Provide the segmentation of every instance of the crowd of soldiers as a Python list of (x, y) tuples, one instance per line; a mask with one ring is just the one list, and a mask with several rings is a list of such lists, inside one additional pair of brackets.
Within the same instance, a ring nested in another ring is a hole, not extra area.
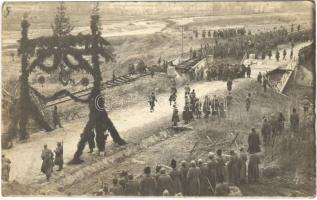
[(226, 64), (220, 63), (222, 64), (212, 65), (208, 67), (206, 79), (209, 81), (212, 80), (222, 80), (227, 81), (228, 79), (243, 78), (247, 75), (248, 77), (251, 72), (251, 69), (249, 65), (247, 66), (246, 66), (243, 64), (234, 64), (232, 65)]
[(235, 37), (239, 35), (241, 35), (242, 36), (246, 34), (246, 30), (243, 26), (243, 28), (231, 28), (216, 30), (213, 32), (213, 38), (219, 38), (226, 39), (231, 37)]
[(280, 44), (291, 42), (292, 43), (304, 41), (308, 41), (311, 37), (311, 31), (307, 31), (304, 33), (300, 32), (288, 33), (283, 27), (279, 29), (275, 29), (274, 31), (264, 32), (254, 35), (247, 35), (234, 37), (223, 40), (219, 39), (215, 41), (214, 51), (214, 58), (223, 58), (231, 56), (238, 58), (242, 58), (246, 54), (248, 55), (252, 53), (256, 55), (260, 55), (264, 54), (269, 56), (272, 49), (274, 49)]
[[(203, 103), (196, 95), (196, 90), (191, 90), (188, 84), (185, 87), (185, 104), (182, 115), (183, 120), (185, 124), (187, 124), (195, 119), (199, 119), (203, 117), (207, 119), (210, 115), (213, 120), (218, 119), (216, 120), (221, 121), (226, 118), (226, 111), (229, 111), (231, 107), (233, 98), (231, 94), (232, 86), (232, 81), (230, 78), (227, 82), (227, 86), (228, 94), (224, 97), (217, 97), (215, 94), (212, 99), (207, 95), (205, 97)], [(170, 97), (170, 106), (173, 102), (173, 109), (172, 120), (173, 126), (177, 126), (177, 125), (180, 120), (178, 109), (176, 103), (176, 92), (173, 92)]]
[(144, 168), (143, 173), (139, 180), (125, 170), (120, 173), (119, 177), (113, 178), (111, 186), (103, 182), (102, 188), (96, 195), (132, 196), (227, 196), (230, 192), (230, 186), (237, 186), (248, 183), (258, 182), (259, 178), (259, 166), (260, 160), (258, 155), (254, 152), (248, 156), (243, 147), (237, 153), (231, 149), (229, 155), (223, 154), (222, 149), (218, 149), (215, 153), (209, 151), (207, 160), (199, 159), (188, 162), (184, 160), (180, 162), (180, 167), (177, 166), (177, 161), (172, 159), (170, 166), (162, 165), (157, 165), (155, 168), (155, 174), (151, 173), (151, 167), (148, 166)]

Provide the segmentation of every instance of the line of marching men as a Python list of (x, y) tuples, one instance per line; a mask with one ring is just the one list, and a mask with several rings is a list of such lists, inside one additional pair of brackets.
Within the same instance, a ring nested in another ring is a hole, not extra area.
[(180, 167), (177, 166), (177, 162), (173, 159), (170, 166), (164, 166), (158, 165), (155, 169), (155, 173), (151, 174), (151, 167), (145, 167), (141, 178), (138, 180), (131, 174), (126, 171), (122, 171), (119, 176), (120, 177), (113, 178), (111, 186), (103, 182), (102, 188), (96, 195), (132, 196), (227, 196), (230, 192), (229, 186), (232, 185), (238, 186), (242, 184), (257, 182), (259, 179), (259, 168), (260, 158), (253, 152), (249, 157), (249, 161), (246, 153), (242, 147), (238, 155), (235, 151), (230, 151), (230, 155), (223, 155), (222, 150), (218, 149), (216, 153), (209, 152), (207, 160), (198, 159), (197, 161), (193, 160), (188, 163), (186, 160), (181, 161)]
[[(227, 96), (223, 98), (218, 97), (215, 94), (212, 99), (207, 95), (205, 97), (203, 102), (198, 98), (196, 97), (196, 93), (194, 89), (190, 90), (188, 83), (185, 88), (185, 104), (182, 116), (185, 124), (188, 124), (189, 122), (194, 120), (196, 115), (196, 119), (200, 119), (202, 116), (206, 118), (210, 116), (214, 119), (218, 119), (220, 121), (225, 118), (225, 111), (230, 110), (232, 103), (233, 98), (231, 94), (232, 84), (231, 78), (227, 83), (228, 92)], [(177, 126), (178, 122), (180, 122), (179, 114), (178, 113), (178, 109), (176, 105), (176, 93), (173, 93), (170, 98), (170, 105), (174, 104), (173, 105), (173, 113), (172, 118), (173, 126)], [(250, 106), (248, 105), (247, 111)]]

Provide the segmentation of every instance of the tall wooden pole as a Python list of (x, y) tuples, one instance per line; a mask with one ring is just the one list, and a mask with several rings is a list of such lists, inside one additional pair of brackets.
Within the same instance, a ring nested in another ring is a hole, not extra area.
[(21, 112), (19, 121), (20, 135), (20, 140), (24, 140), (28, 138), (29, 136), (27, 129), (26, 131), (29, 116), (29, 112), (30, 98), (29, 94), (28, 75), (27, 69), (28, 63), (28, 54), (27, 50), (28, 34), (28, 29), (30, 25), (26, 19), (23, 19), (21, 23), (21, 27), (22, 29), (21, 33), (22, 37), (20, 41), (20, 45), (19, 52), (21, 55), (21, 66), (20, 87), (20, 99), (19, 104)]

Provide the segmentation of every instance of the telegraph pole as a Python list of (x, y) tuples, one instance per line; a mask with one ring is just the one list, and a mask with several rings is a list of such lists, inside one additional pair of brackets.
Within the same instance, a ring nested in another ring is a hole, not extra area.
[(184, 28), (182, 24), (182, 51), (181, 56), (183, 59), (183, 37), (184, 39), (183, 34)]

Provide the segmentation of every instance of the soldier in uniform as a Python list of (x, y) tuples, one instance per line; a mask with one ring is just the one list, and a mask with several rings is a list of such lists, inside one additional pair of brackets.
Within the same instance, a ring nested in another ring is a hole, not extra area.
[(209, 170), (207, 164), (208, 163), (203, 163), (203, 162), (200, 158), (198, 161), (198, 166), (200, 170), (200, 178), (199, 176), (200, 182), (200, 196), (206, 196), (212, 193), (209, 192), (209, 179), (208, 181), (209, 175)]
[(246, 111), (248, 112), (250, 108), (251, 104), (251, 95), (249, 92), (248, 95), (245, 102), (246, 102)]
[(256, 154), (250, 154), (248, 166), (248, 182), (250, 183), (257, 182), (259, 178), (259, 168), (260, 160), (258, 155)]
[(268, 80), (266, 76), (264, 76), (263, 81), (263, 87), (265, 93), (267, 90)]
[(248, 143), (249, 147), (248, 152), (251, 154), (257, 153), (261, 151), (260, 146), (260, 139), (258, 134), (256, 132), (254, 127), (253, 129), (252, 127), (251, 132), (248, 137)]
[(284, 61), (287, 54), (286, 50), (284, 48), (283, 55), (283, 59)]
[(216, 179), (219, 182), (223, 182), (225, 178), (225, 160), (222, 155), (222, 150), (220, 149), (218, 149), (216, 153), (217, 154), (216, 159), (217, 164), (216, 171), (217, 174)]
[(152, 92), (149, 98), (150, 110), (150, 112), (154, 112), (155, 102), (157, 102), (157, 100), (155, 96), (154, 92)]
[(231, 93), (230, 91), (226, 97), (226, 105), (228, 110), (230, 110), (232, 104), (232, 100), (233, 98), (231, 94)]
[(175, 167), (177, 167), (176, 162), (173, 158), (171, 162), (172, 171), (170, 172), (170, 176), (172, 180), (173, 191), (175, 195), (176, 194), (177, 194), (182, 192), (181, 188), (180, 171)]
[(219, 105), (219, 118), (220, 122), (221, 120), (226, 118), (225, 110), (224, 109), (224, 105), (222, 101)]
[(185, 96), (188, 95), (190, 95), (190, 89), (189, 84), (186, 84), (185, 89)]
[(195, 109), (195, 113), (197, 118), (200, 119), (201, 118), (201, 114), (202, 110), (201, 111), (202, 105), (201, 101), (197, 98), (196, 97), (195, 103), (195, 107), (194, 105)]
[(246, 172), (247, 168), (246, 163), (247, 159), (247, 155), (244, 150), (244, 148), (240, 148), (239, 161), (239, 166), (240, 176), (239, 174), (240, 183), (246, 183), (247, 181), (247, 176)]
[(277, 49), (276, 54), (275, 56), (277, 61), (279, 61), (280, 54), (278, 50)]
[(205, 96), (205, 99), (203, 104), (203, 108), (204, 116), (205, 118), (209, 117), (210, 111), (210, 100), (208, 96)]
[(10, 167), (11, 163), (10, 159), (6, 158), (5, 155), (2, 155), (2, 171), (1, 176), (2, 174), (2, 181), (4, 181), (8, 182), (10, 177)]
[(184, 161), (181, 161), (180, 176), (181, 186), (183, 195), (187, 195), (188, 194), (187, 191), (188, 191), (187, 184), (187, 179), (188, 167), (186, 165), (186, 161), (182, 160)]
[(162, 195), (164, 190), (166, 190), (168, 191), (170, 195), (172, 195), (174, 194), (173, 187), (173, 183), (171, 178), (169, 174), (168, 176), (166, 173), (166, 171), (163, 167), (162, 169), (161, 167), (160, 174), (157, 181), (158, 188), (158, 192), (161, 196)]
[(290, 56), (290, 60), (292, 60), (293, 56), (293, 49), (291, 49)]
[(124, 192), (125, 190), (125, 188), (128, 181), (128, 175), (127, 171), (123, 170), (122, 172), (121, 170), (120, 176), (118, 182), (121, 186)]
[(144, 170), (144, 174), (141, 179), (140, 184), (140, 195), (143, 196), (155, 196), (157, 185), (155, 178), (152, 176), (151, 175), (151, 169), (150, 167), (146, 167)]
[(272, 51), (270, 49), (268, 53), (269, 59), (271, 59), (272, 55)]
[(134, 179), (132, 174), (129, 174), (128, 176), (128, 180), (126, 184), (126, 186), (124, 191), (125, 195), (130, 196), (138, 196), (139, 194), (140, 187), (138, 181)]
[(212, 192), (212, 194), (215, 194), (216, 183), (217, 181), (217, 176), (218, 164), (214, 156), (214, 154), (213, 152), (209, 152), (208, 156), (209, 160), (208, 165), (207, 163), (208, 169), (208, 178), (209, 188)]
[(262, 84), (262, 75), (260, 71), (257, 77), (257, 79), (258, 83)]
[(54, 157), (54, 156), (53, 152), (49, 149), (48, 150), (47, 145), (44, 145), (44, 150), (43, 148), (41, 156), (42, 160), (41, 172), (43, 172), (46, 176), (47, 180), (49, 180), (53, 171), (54, 161), (53, 163)]
[(118, 179), (115, 178), (112, 180), (113, 184), (112, 188), (110, 188), (110, 194), (114, 196), (122, 196), (123, 194), (123, 189), (121, 185), (119, 184), (118, 183)]
[(261, 133), (263, 138), (264, 144), (265, 145), (269, 145), (271, 136), (271, 125), (268, 123), (266, 118), (265, 118), (263, 124), (262, 123)]
[(63, 146), (61, 142), (59, 142), (58, 141), (57, 146), (55, 150), (55, 159), (54, 164), (60, 167), (59, 168), (57, 171), (61, 171), (63, 168)]
[(249, 64), (246, 69), (247, 77), (248, 78), (250, 78), (251, 72), (251, 68)]
[(199, 168), (196, 167), (196, 163), (193, 159), (190, 164), (190, 167), (187, 174), (188, 188), (188, 195), (191, 196), (197, 196), (199, 195), (200, 187), (199, 172)]
[(172, 106), (174, 107), (173, 112), (172, 118), (173, 126), (177, 126), (177, 123), (180, 121), (178, 113), (178, 110), (176, 105)]
[(53, 119), (55, 130), (57, 127), (58, 126), (61, 128), (63, 128), (61, 124), (60, 119), (58, 113), (57, 107), (55, 104), (53, 114)]
[(232, 81), (230, 77), (227, 81), (227, 90), (230, 92), (232, 89)]
[(230, 158), (227, 166), (228, 174), (228, 180), (229, 184), (236, 185), (238, 185), (239, 181), (239, 177), (240, 173), (239, 168), (239, 160), (236, 154), (232, 149), (230, 152)]
[(218, 119), (219, 115), (219, 101), (216, 95), (214, 95), (214, 98), (213, 98), (211, 103), (212, 115), (214, 119), (215, 115)]

